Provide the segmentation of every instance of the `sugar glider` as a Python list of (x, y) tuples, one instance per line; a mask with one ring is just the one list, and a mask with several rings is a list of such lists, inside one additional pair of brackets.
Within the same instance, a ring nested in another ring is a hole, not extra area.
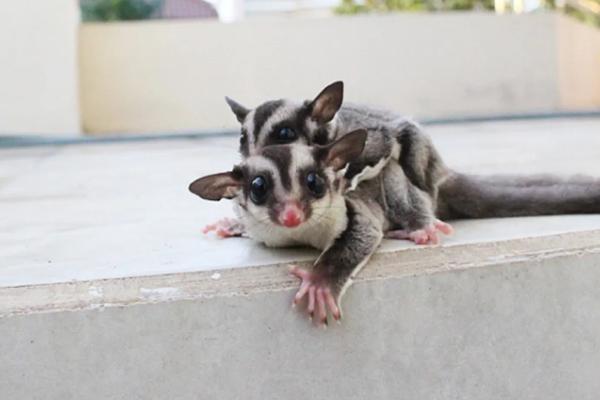
[[(375, 177), (355, 184), (347, 172), (349, 164), (365, 155), (368, 132), (364, 130), (358, 130), (342, 136), (331, 144), (310, 146), (301, 143), (268, 145), (256, 149), (231, 171), (202, 177), (190, 184), (190, 191), (207, 200), (233, 199), (237, 216), (250, 237), (272, 247), (307, 245), (323, 250), (310, 271), (294, 268), (291, 272), (303, 281), (295, 297), (295, 302), (308, 298), (307, 310), (312, 316), (315, 312), (319, 322), (326, 324), (328, 310), (334, 319), (341, 319), (341, 298), (354, 277), (378, 247), (385, 234), (404, 237), (408, 234), (396, 209), (391, 207), (399, 193), (405, 193), (405, 203), (410, 204), (409, 188), (412, 184), (398, 162), (388, 162)], [(519, 179), (507, 177), (479, 178), (449, 173), (439, 185), (437, 201), (429, 205), (446, 218), (578, 213), (600, 213), (600, 181), (578, 177), (566, 180), (543, 176)]]

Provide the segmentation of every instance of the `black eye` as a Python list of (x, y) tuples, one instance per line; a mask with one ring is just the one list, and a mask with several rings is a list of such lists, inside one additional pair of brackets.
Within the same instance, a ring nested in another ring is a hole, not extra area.
[(295, 131), (293, 129), (286, 127), (282, 127), (284, 128), (279, 129), (277, 136), (278, 140), (281, 142), (290, 142), (296, 140), (297, 136)]
[(312, 193), (316, 197), (322, 197), (325, 192), (325, 183), (323, 179), (315, 172), (311, 172), (306, 175), (306, 184), (308, 188)]
[(268, 189), (267, 182), (265, 178), (261, 176), (256, 176), (252, 181), (250, 187), (250, 197), (253, 202), (258, 205), (262, 204), (265, 200), (268, 193)]

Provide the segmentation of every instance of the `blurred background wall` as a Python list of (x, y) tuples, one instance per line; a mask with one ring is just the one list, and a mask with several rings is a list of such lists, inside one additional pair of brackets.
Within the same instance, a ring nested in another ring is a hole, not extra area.
[(80, 131), (77, 48), (78, 39), (79, 7), (76, 1), (68, 0), (0, 0), (0, 134), (12, 134), (29, 133), (49, 135), (56, 134), (75, 134)]
[[(600, 0), (585, 0), (599, 8), (586, 13), (596, 19), (589, 25), (548, 9), (550, 0), (446, 0), (361, 1), (340, 0), (282, 1), (258, 0), (68, 0), (1, 0), (0, 47), (3, 51), (0, 62), (0, 135), (31, 134), (52, 135), (134, 133), (200, 132), (236, 127), (236, 122), (222, 99), (226, 94), (251, 107), (267, 99), (285, 97), (299, 100), (313, 97), (324, 85), (339, 79), (346, 81), (346, 100), (383, 106), (417, 118), (437, 118), (565, 111), (600, 110), (600, 7)], [(568, 0), (563, 10), (580, 10), (567, 8), (580, 0)]]
[[(232, 127), (236, 122), (222, 99), (227, 94), (250, 107), (267, 99), (285, 97), (296, 99), (312, 98), (327, 83), (341, 79), (345, 81), (347, 100), (376, 104), (419, 117), (438, 117), (536, 112), (600, 107), (600, 51), (591, 45), (600, 43), (600, 33), (593, 28), (575, 29), (578, 23), (550, 13), (498, 17), (493, 14), (456, 13), (452, 14), (415, 14), (304, 19), (250, 20), (235, 24), (203, 23), (86, 24), (81, 29), (80, 58), (83, 120), (86, 132), (135, 131), (184, 131)], [(575, 51), (572, 43), (582, 43), (583, 52)]]

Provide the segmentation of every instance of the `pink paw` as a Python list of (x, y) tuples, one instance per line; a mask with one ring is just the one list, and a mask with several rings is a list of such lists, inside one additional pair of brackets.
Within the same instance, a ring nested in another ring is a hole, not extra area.
[(451, 225), (436, 219), (432, 224), (424, 228), (413, 231), (401, 230), (389, 231), (385, 234), (387, 238), (396, 239), (403, 239), (410, 240), (417, 244), (438, 244), (439, 242), (438, 231), (446, 235), (449, 235), (453, 233), (453, 229)]
[(316, 311), (317, 322), (325, 326), (327, 325), (327, 311), (329, 311), (335, 320), (339, 321), (341, 318), (341, 310), (332, 291), (328, 282), (319, 275), (312, 272), (307, 271), (296, 266), (290, 267), (290, 273), (301, 280), (301, 285), (293, 300), (293, 306), (297, 305), (306, 295), (308, 298), (307, 311), (312, 321)]
[(207, 225), (203, 230), (204, 234), (214, 231), (217, 236), (221, 238), (237, 237), (242, 235), (245, 232), (244, 227), (241, 222), (235, 219), (229, 218), (225, 218), (216, 222), (216, 223)]

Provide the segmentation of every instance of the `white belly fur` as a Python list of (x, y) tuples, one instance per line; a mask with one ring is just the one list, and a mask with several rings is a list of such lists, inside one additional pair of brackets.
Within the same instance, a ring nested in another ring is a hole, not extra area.
[(338, 200), (330, 207), (324, 210), (324, 214), (312, 215), (309, 220), (294, 228), (289, 228), (278, 225), (270, 221), (258, 221), (251, 215), (239, 207), (235, 210), (245, 227), (248, 236), (254, 240), (264, 243), (267, 247), (286, 247), (303, 245), (307, 245), (322, 250), (330, 247), (333, 242), (345, 229), (347, 225), (347, 218), (344, 198), (340, 196)]

